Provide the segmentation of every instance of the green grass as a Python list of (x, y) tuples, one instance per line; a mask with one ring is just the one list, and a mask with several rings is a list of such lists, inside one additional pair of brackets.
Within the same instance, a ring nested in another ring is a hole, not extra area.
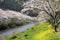
[(58, 36), (56, 35), (52, 27), (49, 23), (45, 22), (43, 23), (34, 25), (34, 26), (28, 29), (23, 32), (14, 33), (14, 34), (9, 36), (4, 39), (7, 40), (59, 40)]

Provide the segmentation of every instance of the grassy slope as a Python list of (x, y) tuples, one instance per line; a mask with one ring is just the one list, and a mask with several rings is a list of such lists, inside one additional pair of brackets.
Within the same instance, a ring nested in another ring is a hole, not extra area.
[(37, 24), (31, 28), (28, 29), (23, 32), (19, 33), (16, 33), (7, 37), (5, 40), (59, 40), (54, 31), (52, 28), (52, 26), (48, 23), (40, 23), (42, 24)]

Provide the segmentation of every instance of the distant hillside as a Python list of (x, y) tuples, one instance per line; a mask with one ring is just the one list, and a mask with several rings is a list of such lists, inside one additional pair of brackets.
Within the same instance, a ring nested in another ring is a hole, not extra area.
[(23, 7), (22, 6), (24, 2), (29, 1), (27, 0), (0, 0), (0, 8), (4, 9), (8, 9), (16, 11), (21, 11), (21, 10)]

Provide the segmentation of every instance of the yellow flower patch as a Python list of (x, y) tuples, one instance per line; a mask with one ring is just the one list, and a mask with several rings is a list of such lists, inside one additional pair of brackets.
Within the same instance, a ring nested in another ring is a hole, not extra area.
[(48, 34), (53, 32), (53, 29), (51, 29), (51, 25), (48, 25), (48, 30), (47, 30), (43, 32), (41, 32), (33, 36), (35, 40), (45, 40), (44, 37)]

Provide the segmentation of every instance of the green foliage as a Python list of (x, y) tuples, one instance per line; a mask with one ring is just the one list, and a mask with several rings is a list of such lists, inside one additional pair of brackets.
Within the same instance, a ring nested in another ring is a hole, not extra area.
[(45, 22), (46, 23), (37, 24), (33, 26), (33, 27), (26, 30), (22, 32), (14, 33), (14, 34), (9, 36), (4, 39), (7, 40), (59, 40), (59, 38), (55, 35), (54, 30), (53, 30), (51, 25), (49, 23)]

